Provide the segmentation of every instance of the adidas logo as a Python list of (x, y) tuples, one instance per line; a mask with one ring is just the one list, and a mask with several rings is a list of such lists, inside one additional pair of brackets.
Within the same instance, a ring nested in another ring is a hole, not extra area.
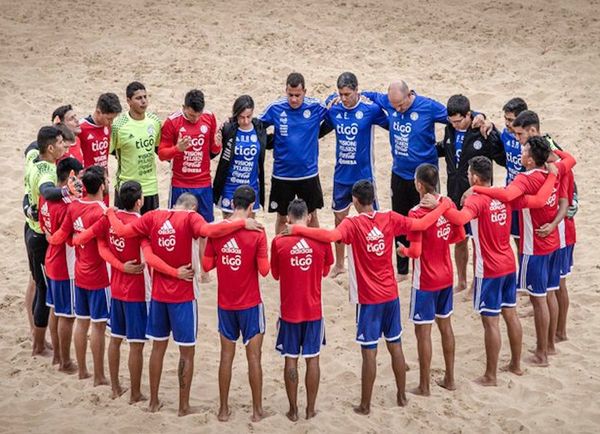
[(417, 320), (421, 320), (421, 317), (419, 313), (417, 313), (414, 315), (414, 319)]
[(276, 349), (281, 350), (283, 350), (283, 346), (284, 345), (280, 344), (276, 346)]
[(341, 113), (339, 113), (336, 115), (336, 119), (341, 119), (342, 117)]
[(282, 113), (280, 115), (281, 118), (286, 117), (287, 117), (287, 115), (285, 111), (282, 111)]
[(486, 305), (484, 301), (483, 300), (480, 304), (480, 307), (485, 307)]
[(90, 133), (87, 137), (87, 140), (93, 140), (94, 138), (93, 134)]
[(236, 238), (232, 238), (222, 247), (221, 252), (224, 253), (237, 254), (241, 254), (241, 250), (238, 245), (235, 239)]
[(75, 231), (81, 232), (85, 230), (85, 229), (82, 218), (80, 217), (78, 217), (73, 223), (73, 227)]
[(176, 232), (171, 223), (169, 220), (166, 220), (161, 227), (158, 232), (159, 235), (172, 235)]
[(372, 242), (380, 239), (384, 238), (384, 234), (376, 227), (375, 227), (366, 235), (367, 240)]
[(294, 255), (312, 253), (313, 249), (309, 246), (305, 240), (306, 239), (302, 239), (296, 243), (291, 250), (290, 254)]
[(183, 126), (179, 129), (179, 132), (183, 133), (187, 131), (186, 130)]
[(359, 340), (364, 340), (364, 336), (365, 335), (361, 334), (356, 338)]

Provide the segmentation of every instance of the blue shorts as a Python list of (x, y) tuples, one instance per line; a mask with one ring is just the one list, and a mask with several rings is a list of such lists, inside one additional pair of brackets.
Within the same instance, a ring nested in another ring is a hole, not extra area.
[(433, 323), (436, 317), (441, 318), (448, 318), (453, 312), (453, 288), (451, 286), (444, 289), (433, 291), (426, 291), (413, 288), (411, 290), (410, 319), (414, 324), (429, 324)]
[(548, 291), (555, 291), (559, 290), (561, 274), (561, 262), (562, 256), (559, 248), (557, 250), (550, 254), (549, 263)]
[(198, 201), (198, 213), (208, 222), (214, 221), (213, 202), (213, 191), (212, 187), (194, 188), (175, 187), (171, 186), (169, 197), (169, 208), (173, 208), (179, 196), (184, 193), (189, 193), (194, 195)]
[(560, 277), (564, 278), (571, 274), (572, 269), (574, 262), (573, 260), (574, 244), (573, 245), (569, 245), (559, 250), (560, 272)]
[(320, 354), (321, 346), (326, 344), (325, 335), (324, 319), (295, 323), (291, 323), (279, 318), (278, 325), (278, 333), (276, 343), (276, 350), (280, 352), (282, 356), (296, 358), (300, 356), (307, 358), (318, 356)]
[(109, 288), (104, 288), (96, 290), (88, 290), (75, 286), (75, 317), (83, 319), (91, 319), (92, 322), (106, 322), (109, 318), (110, 292)]
[(47, 280), (48, 284), (48, 289), (47, 294), (52, 294), (53, 307), (54, 307), (56, 316), (68, 317), (71, 318), (75, 317), (75, 290), (74, 281), (70, 279), (68, 280), (59, 280), (59, 281), (48, 278)]
[[(556, 257), (552, 258), (552, 254), (542, 255), (532, 255), (522, 254), (519, 261), (520, 265), (518, 279), (518, 290), (526, 292), (532, 296), (546, 296), (547, 291), (551, 289), (551, 280), (550, 276), (551, 272), (551, 258), (556, 264)], [(556, 267), (558, 272), (554, 274), (560, 275), (560, 270)], [(559, 277), (556, 281), (558, 283)]]
[(151, 300), (149, 310), (145, 335), (148, 339), (160, 341), (168, 340), (172, 332), (174, 342), (178, 345), (183, 346), (193, 346), (196, 344), (197, 324), (197, 304), (195, 300), (179, 303), (167, 303), (154, 300)]
[(265, 317), (263, 304), (261, 303), (253, 307), (240, 310), (228, 310), (218, 307), (218, 331), (227, 339), (236, 343), (241, 333), (244, 346), (247, 345), (250, 340), (259, 333), (265, 334)]
[(54, 299), (52, 291), (50, 288), (50, 284), (49, 283), (50, 279), (49, 278), (45, 276), (45, 272), (44, 275), (46, 282), (46, 288), (47, 286), (45, 305), (50, 308), (54, 308)]
[(375, 349), (382, 334), (387, 341), (394, 343), (400, 342), (402, 331), (399, 299), (397, 298), (387, 302), (375, 304), (357, 304), (356, 323), (357, 323), (356, 342), (366, 349)]
[(114, 299), (111, 299), (110, 319), (108, 325), (111, 331), (111, 336), (119, 338), (125, 338), (130, 342), (146, 342), (146, 334), (148, 311), (148, 303), (144, 302), (132, 302)]
[[(234, 209), (233, 202), (233, 195), (239, 184), (228, 184), (226, 183), (223, 189), (219, 202), (218, 206), (223, 212), (233, 213)], [(259, 211), (261, 208), (259, 197), (259, 193), (258, 189), (255, 189), (256, 199), (253, 206), (253, 211)]]
[[(348, 210), (352, 204), (352, 184), (349, 185), (338, 183), (334, 181), (332, 199), (332, 210), (335, 212), (340, 212)], [(379, 210), (377, 197), (376, 196), (373, 205), (374, 209)]]
[(516, 238), (520, 238), (519, 221), (519, 210), (513, 210), (511, 214), (511, 235)]
[(486, 316), (496, 316), (501, 313), (502, 308), (516, 307), (516, 276), (514, 272), (503, 276), (492, 278), (488, 278), (474, 277), (474, 309), (480, 314)]

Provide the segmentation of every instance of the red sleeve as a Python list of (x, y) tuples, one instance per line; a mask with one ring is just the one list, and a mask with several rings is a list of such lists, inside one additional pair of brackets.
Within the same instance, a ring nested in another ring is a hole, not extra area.
[(217, 126), (217, 122), (216, 118), (213, 113), (211, 117), (211, 134), (209, 138), (210, 142), (210, 148), (209, 146), (210, 152), (212, 155), (217, 154), (221, 152), (222, 144), (216, 142), (215, 137), (218, 128)]
[(268, 251), (267, 253), (268, 247), (267, 240), (265, 232), (264, 233), (264, 229), (260, 234), (258, 241), (257, 250), (257, 257), (262, 258), (260, 257), (267, 258), (268, 258)]
[(212, 223), (208, 224), (198, 213), (192, 213), (192, 229), (195, 238), (200, 237), (218, 238), (227, 235), (240, 229), (245, 226), (245, 220), (242, 219), (233, 221), (224, 220), (218, 223)]
[(474, 192), (481, 194), (485, 194), (491, 197), (491, 198), (499, 200), (503, 202), (509, 202), (524, 194), (524, 190), (520, 182), (518, 182), (519, 176), (510, 184), (504, 188), (487, 187), (477, 186), (474, 187)]
[(58, 245), (64, 244), (69, 238), (73, 231), (73, 226), (71, 212), (69, 207), (66, 212), (63, 220), (60, 227), (53, 235), (47, 236), (47, 240), (49, 244)]
[(544, 206), (548, 200), (553, 191), (556, 180), (556, 176), (553, 174), (548, 174), (542, 186), (535, 195), (527, 195), (523, 196), (523, 200), (518, 203), (519, 206), (514, 207), (515, 209), (524, 208), (540, 208)]
[(323, 247), (325, 249), (325, 253), (323, 273), (323, 277), (326, 277), (329, 273), (331, 265), (334, 263), (334, 258), (332, 248), (330, 244), (324, 244)]
[[(422, 235), (420, 231), (409, 231), (406, 236), (407, 240), (411, 242), (415, 241), (420, 243), (422, 239)], [(418, 218), (415, 211), (411, 210), (410, 212), (409, 210), (408, 217), (411, 218)]]
[(573, 168), (576, 164), (576, 161), (574, 157), (570, 153), (563, 151), (557, 150), (553, 151), (553, 152), (557, 154), (561, 159), (562, 160), (557, 163), (557, 166), (559, 164), (564, 167), (564, 171), (567, 172)]
[(258, 257), (257, 260), (258, 272), (259, 270), (260, 275), (264, 277), (265, 275), (266, 277), (269, 272), (270, 268), (268, 257)]
[(202, 268), (207, 272), (216, 267), (216, 252), (212, 240), (208, 238), (206, 245), (203, 256), (202, 261)]
[(182, 152), (176, 147), (179, 132), (175, 130), (172, 122), (168, 117), (163, 126), (161, 132), (161, 138), (158, 151), (158, 156), (161, 161), (167, 161), (173, 159), (177, 154)]
[(474, 218), (478, 214), (474, 211), (473, 204), (467, 199), (463, 207), (460, 211), (455, 208), (450, 208), (444, 213), (444, 217), (445, 217), (454, 225), (463, 225), (467, 223)]
[(149, 266), (155, 270), (166, 275), (176, 278), (178, 277), (177, 269), (169, 265), (156, 255), (154, 253), (150, 244), (147, 239), (143, 238), (141, 242), (144, 259)]
[(113, 254), (108, 245), (105, 238), (100, 237), (97, 239), (98, 243), (98, 250), (101, 257), (114, 268), (124, 273), (124, 264)]
[(412, 258), (419, 258), (422, 252), (422, 243), (419, 239), (419, 241), (415, 241), (410, 243), (410, 247), (408, 248), (404, 246), (401, 246), (401, 250), (404, 256)]
[[(421, 231), (425, 230), (430, 226), (435, 223), (444, 212), (450, 207), (451, 201), (447, 198), (443, 198), (439, 205), (420, 219), (415, 219), (403, 217), (406, 221), (404, 226), (413, 231)], [(407, 233), (405, 232), (400, 232), (396, 234)]]
[(89, 228), (78, 234), (73, 237), (73, 245), (83, 245), (87, 243), (94, 238), (103, 237), (107, 235), (109, 222), (107, 217), (103, 216), (95, 223)]
[(109, 220), (111, 226), (117, 235), (122, 237), (129, 238), (139, 236), (145, 236), (149, 234), (153, 219), (153, 213), (151, 212), (145, 214), (140, 218), (128, 224), (123, 224), (117, 216), (112, 208), (108, 208), (106, 215)]
[(273, 277), (275, 280), (279, 280), (279, 259), (277, 251), (277, 245), (276, 247), (277, 241), (279, 236), (277, 236), (272, 240), (271, 249), (271, 273)]
[(466, 237), (466, 233), (465, 229), (463, 225), (452, 225), (451, 228), (451, 234), (449, 240), (449, 244), (454, 244), (463, 241)]
[(307, 227), (299, 225), (292, 225), (292, 234), (295, 235), (305, 236), (319, 241), (326, 242), (331, 242), (343, 240), (342, 231), (342, 227), (346, 220), (343, 220), (341, 224), (335, 229), (331, 230), (320, 228)]

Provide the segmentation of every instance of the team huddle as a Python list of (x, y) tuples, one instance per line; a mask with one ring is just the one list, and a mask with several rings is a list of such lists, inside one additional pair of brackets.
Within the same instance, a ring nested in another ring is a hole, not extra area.
[[(306, 418), (314, 418), (320, 378), (319, 355), (326, 341), (321, 292), (322, 278), (348, 273), (350, 303), (356, 304), (356, 339), (362, 354), (361, 397), (355, 413), (369, 414), (377, 367), (377, 347), (382, 336), (390, 353), (399, 407), (407, 403), (398, 282), (411, 282), (410, 319), (415, 326), (419, 364), (419, 383), (411, 392), (430, 396), (431, 326), (435, 321), (441, 334), (445, 371), (437, 385), (454, 391), (455, 342), (451, 319), (454, 293), (467, 289), (468, 239), (473, 239), (473, 306), (483, 320), (486, 363), (483, 375), (474, 381), (484, 386), (496, 386), (498, 369), (521, 376), (522, 325), (516, 311), (518, 290), (527, 293), (533, 309), (537, 346), (527, 361), (534, 366), (548, 366), (556, 342), (566, 340), (568, 297), (566, 278), (572, 270), (577, 196), (573, 172), (576, 159), (540, 131), (540, 120), (521, 98), (512, 98), (503, 107), (506, 127), (500, 132), (484, 113), (474, 111), (465, 95), (451, 95), (446, 105), (416, 93), (403, 81), (391, 83), (386, 93), (359, 91), (357, 77), (346, 71), (337, 78), (337, 91), (323, 102), (306, 96), (304, 76), (294, 72), (286, 78), (286, 96), (273, 102), (256, 118), (253, 99), (245, 94), (235, 100), (231, 116), (221, 125), (205, 107), (204, 94), (196, 88), (186, 93), (182, 107), (163, 121), (149, 110), (145, 85), (135, 81), (126, 86), (127, 113), (114, 93), (101, 94), (93, 114), (80, 120), (71, 105), (60, 106), (52, 115), (52, 126), (43, 126), (25, 152), (25, 239), (31, 275), (26, 297), (35, 356), (52, 352), (59, 370), (112, 388), (113, 399), (126, 393), (119, 380), (120, 347), (124, 339), (129, 345), (130, 403), (146, 400), (141, 388), (144, 343), (153, 341), (149, 362), (150, 412), (160, 410), (159, 388), (166, 349), (171, 338), (178, 346), (179, 416), (188, 415), (198, 324), (197, 303), (210, 271), (216, 269), (220, 353), (218, 420), (230, 418), (229, 394), (236, 343), (241, 338), (246, 350), (254, 422), (264, 419), (261, 358), (266, 319), (258, 278), (269, 274), (280, 283), (280, 301), (275, 350), (284, 357), (284, 380), (289, 404), (288, 419), (298, 421), (298, 358), (306, 359)], [(332, 131), (336, 134), (332, 198), (335, 228), (320, 229), (317, 210), (324, 206), (319, 169), (319, 139)], [(388, 129), (393, 164), (390, 178), (392, 210), (380, 210), (374, 172), (374, 128)], [(168, 208), (160, 209), (156, 159), (172, 164)], [(269, 245), (263, 226), (253, 218), (264, 207), (276, 215), (275, 236)], [(498, 368), (501, 343), (499, 316), (506, 322), (511, 358), (507, 366)], [(493, 187), (493, 162), (506, 168), (506, 187)], [(265, 154), (272, 149), (273, 165), (269, 196), (266, 203)], [(114, 155), (118, 166), (114, 191), (108, 188), (108, 155)], [(447, 197), (440, 195), (439, 157), (444, 159), (447, 171)], [(106, 326), (110, 331), (108, 350), (109, 379), (104, 368)], [(444, 138), (436, 143), (435, 123), (445, 124)], [(88, 334), (94, 372), (87, 370)], [(221, 210), (223, 219), (214, 223), (214, 206)], [(518, 270), (510, 238), (517, 240)], [(211, 177), (211, 162), (219, 157), (216, 173)], [(70, 358), (73, 341), (76, 361)], [(454, 265), (449, 247), (454, 244)]]

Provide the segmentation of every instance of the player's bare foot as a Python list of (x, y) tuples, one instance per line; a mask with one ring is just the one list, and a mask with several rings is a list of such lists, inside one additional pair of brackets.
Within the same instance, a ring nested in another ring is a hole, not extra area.
[(148, 411), (152, 413), (156, 413), (157, 412), (163, 407), (163, 403), (160, 401), (153, 402), (151, 401), (148, 407)]
[(106, 377), (102, 377), (98, 378), (94, 378), (94, 387), (108, 385), (110, 384)]
[(537, 354), (533, 354), (533, 355), (527, 358), (526, 361), (530, 364), (537, 367), (545, 367), (549, 366), (549, 363), (547, 357), (544, 357)]
[(420, 396), (430, 396), (430, 390), (420, 386), (419, 386), (409, 390), (409, 393)]
[(368, 415), (370, 412), (370, 407), (366, 407), (361, 404), (362, 405), (354, 406), (353, 408), (354, 412), (361, 415)]
[(32, 352), (32, 357), (40, 356), (41, 357), (48, 357), (53, 356), (53, 352), (52, 350), (45, 347), (41, 349), (34, 349)]
[(148, 401), (147, 400), (148, 398), (144, 395), (140, 393), (139, 394), (131, 395), (130, 394), (129, 404), (134, 404), (138, 402)]
[(60, 357), (59, 355), (55, 353), (53, 356), (52, 365), (60, 365), (61, 362)]
[(408, 400), (405, 393), (403, 392), (398, 392), (397, 395), (397, 405), (401, 407), (407, 406)]
[(82, 380), (87, 379), (91, 377), (91, 374), (86, 370), (82, 371), (79, 371), (79, 376), (78, 376), (80, 380)]
[(436, 384), (441, 387), (450, 391), (452, 391), (456, 390), (456, 386), (453, 379), (449, 379), (445, 377), (444, 378), (436, 381)]
[(557, 349), (554, 347), (549, 347), (547, 353), (549, 355), (554, 356), (552, 355), (557, 355), (558, 353)]
[(259, 422), (264, 419), (270, 416), (271, 414), (265, 411), (261, 408), (262, 409), (254, 410), (251, 419), (252, 422)]
[(188, 405), (187, 407), (180, 408), (178, 412), (178, 416), (181, 417), (183, 417), (192, 414), (197, 413), (198, 411), (196, 407), (193, 407)]
[(306, 418), (307, 420), (312, 418), (316, 416), (317, 415), (317, 411), (313, 409), (314, 410), (309, 410), (307, 407), (306, 412)]
[(114, 399), (118, 398), (124, 394), (127, 390), (127, 388), (125, 388), (119, 385), (116, 386), (112, 388), (112, 399)]
[(343, 273), (347, 272), (347, 270), (343, 267), (334, 266), (331, 270), (329, 276), (330, 278), (334, 278)]
[(568, 338), (566, 334), (561, 334), (557, 333), (555, 336), (555, 343), (563, 342), (568, 340)]
[(519, 365), (514, 365), (510, 363), (500, 368), (500, 371), (513, 373), (514, 375), (521, 376), (525, 373), (524, 372)]
[(456, 286), (454, 290), (455, 293), (458, 293), (464, 291), (467, 287), (467, 286), (466, 282), (459, 282)]
[(297, 408), (290, 408), (286, 414), (287, 418), (291, 421), (294, 422), (298, 421), (299, 417), (298, 416), (298, 412)]
[(485, 375), (484, 375), (474, 380), (474, 382), (482, 386), (491, 387), (497, 386), (497, 381), (495, 378), (491, 378)]
[(231, 414), (231, 412), (229, 408), (227, 407), (221, 407), (219, 410), (217, 417), (217, 418), (220, 422), (224, 422), (228, 421)]
[(53, 350), (53, 346), (52, 345), (49, 341), (45, 341), (44, 344), (45, 348), (49, 350)]

